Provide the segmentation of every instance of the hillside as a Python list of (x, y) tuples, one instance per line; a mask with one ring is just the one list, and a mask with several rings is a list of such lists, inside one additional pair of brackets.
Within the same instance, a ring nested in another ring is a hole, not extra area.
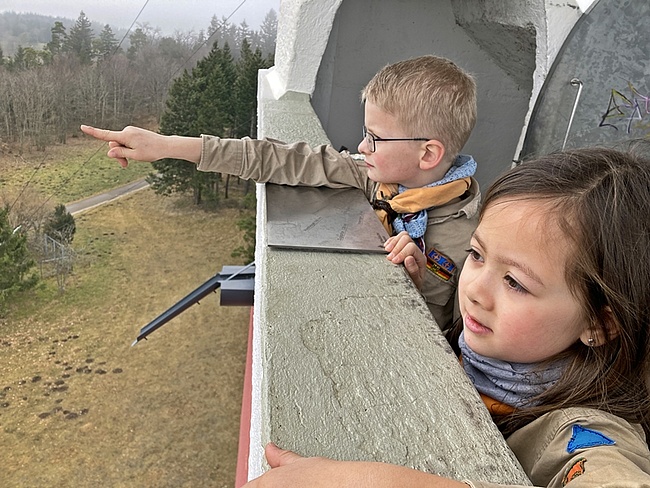
[[(0, 45), (4, 56), (13, 56), (19, 46), (26, 47), (42, 48), (42, 46), (51, 40), (51, 29), (58, 20), (68, 29), (74, 25), (76, 19), (71, 19), (60, 17), (54, 17), (31, 13), (18, 13), (9, 11), (0, 13)], [(91, 18), (92, 26), (95, 35), (99, 34), (105, 25)], [(110, 26), (117, 38), (123, 37), (127, 29), (114, 26)]]

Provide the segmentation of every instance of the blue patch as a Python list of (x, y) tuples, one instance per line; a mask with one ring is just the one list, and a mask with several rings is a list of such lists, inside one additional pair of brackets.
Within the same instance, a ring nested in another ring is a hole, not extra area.
[(426, 254), (427, 260), (427, 268), (444, 281), (449, 281), (453, 275), (457, 268), (454, 262), (449, 258), (435, 249), (433, 248)]
[(572, 436), (567, 446), (567, 453), (573, 453), (579, 449), (601, 446), (614, 445), (615, 441), (595, 430), (588, 429), (576, 424), (577, 425), (573, 425), (573, 431)]

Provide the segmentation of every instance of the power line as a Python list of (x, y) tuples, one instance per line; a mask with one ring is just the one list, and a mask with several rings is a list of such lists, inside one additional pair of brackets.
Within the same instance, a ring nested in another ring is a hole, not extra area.
[[(171, 81), (182, 68), (184, 68), (188, 61), (194, 57), (199, 50), (207, 44), (210, 40), (217, 32), (216, 29), (212, 34), (191, 53), (171, 75), (166, 81), (165, 85)], [(245, 4), (247, 0), (243, 0), (223, 22), (224, 24)]]
[(115, 49), (113, 53), (113, 55), (115, 55), (122, 44), (135, 24), (142, 13), (148, 4), (150, 0), (146, 0), (144, 4), (137, 15), (132, 23)]
[[(31, 218), (38, 213), (61, 188), (65, 185), (77, 174), (81, 171), (84, 167), (105, 145), (105, 143), (98, 147), (96, 151), (80, 165), (78, 169), (75, 171), (56, 188), (54, 192), (47, 198), (43, 202), (30, 216), (29, 218)], [(115, 49), (114, 54), (117, 52), (129, 33), (148, 4), (150, 0), (145, 0), (144, 4), (136, 16), (131, 25)], [(39, 169), (42, 167), (45, 157), (44, 157), (40, 164), (32, 174), (21, 190), (18, 196), (9, 209), (13, 208), (35, 176)]]
[[(30, 218), (35, 215), (48, 202), (74, 177), (88, 164), (107, 143), (103, 143), (95, 152), (80, 165), (78, 169), (62, 182), (50, 195), (32, 214)], [(182, 61), (180, 65), (167, 79), (164, 84), (166, 86), (187, 63), (191, 59), (195, 56), (197, 52), (207, 44), (216, 34), (216, 29), (211, 35), (206, 38), (195, 50)], [(113, 54), (116, 54), (119, 49), (133, 28), (142, 13), (147, 6), (150, 0), (146, 0), (128, 29), (114, 50)], [(42, 161), (32, 174), (30, 178), (22, 188), (20, 193), (14, 202), (11, 208), (15, 205), (42, 166), (44, 161)], [(248, 0), (242, 0), (238, 6), (223, 20), (224, 26), (233, 16)]]

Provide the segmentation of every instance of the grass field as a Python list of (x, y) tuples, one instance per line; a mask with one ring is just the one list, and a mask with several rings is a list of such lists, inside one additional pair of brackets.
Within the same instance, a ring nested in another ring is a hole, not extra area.
[[(0, 481), (2, 487), (84, 486), (139, 487), (233, 487), (246, 344), (250, 309), (237, 307), (220, 307), (218, 294), (210, 296), (151, 335), (149, 340), (130, 347), (140, 328), (228, 264), (242, 264), (229, 255), (243, 241), (235, 223), (241, 212), (233, 207), (205, 213), (181, 199), (160, 197), (147, 189), (77, 216), (74, 246), (79, 256), (65, 293), (59, 293), (54, 282), (48, 281), (20, 301), (0, 323), (0, 443), (3, 459)], [(67, 199), (88, 196), (88, 190), (74, 190)], [(2, 172), (4, 178), (20, 178), (20, 170)], [(43, 191), (51, 191), (53, 175)], [(107, 175), (112, 187), (121, 184)]]
[(132, 164), (124, 170), (112, 159), (105, 155), (108, 149), (106, 144), (91, 139), (83, 135), (78, 137), (70, 137), (66, 145), (53, 145), (43, 152), (35, 151), (21, 153), (15, 152), (6, 152), (0, 156), (0, 188), (15, 189), (29, 188), (30, 192), (36, 192), (56, 203), (67, 203), (108, 190), (145, 176), (153, 170), (150, 164)]

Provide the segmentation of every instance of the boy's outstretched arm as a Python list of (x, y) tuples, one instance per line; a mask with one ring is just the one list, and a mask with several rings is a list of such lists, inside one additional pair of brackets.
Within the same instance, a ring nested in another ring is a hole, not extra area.
[(129, 159), (150, 162), (165, 158), (182, 159), (195, 163), (199, 162), (201, 155), (202, 141), (200, 137), (167, 136), (137, 127), (129, 126), (120, 131), (113, 131), (82, 125), (81, 130), (86, 134), (109, 143), (108, 156), (117, 160), (122, 167), (127, 167)]
[(389, 253), (387, 257), (392, 263), (397, 264), (403, 263), (409, 275), (418, 289), (421, 289), (427, 270), (426, 264), (427, 262), (426, 257), (411, 238), (405, 230), (398, 234), (389, 238), (384, 245), (385, 249)]
[(305, 458), (293, 452), (284, 450), (271, 443), (266, 446), (265, 453), (268, 462), (272, 469), (260, 477), (247, 483), (244, 488), (298, 488), (307, 487), (318, 488), (322, 487), (343, 488), (347, 487), (356, 488), (370, 487), (375, 488), (401, 487), (438, 488), (467, 488), (467, 484), (443, 478), (400, 466), (382, 463), (370, 462), (357, 462), (337, 461), (320, 457)]

